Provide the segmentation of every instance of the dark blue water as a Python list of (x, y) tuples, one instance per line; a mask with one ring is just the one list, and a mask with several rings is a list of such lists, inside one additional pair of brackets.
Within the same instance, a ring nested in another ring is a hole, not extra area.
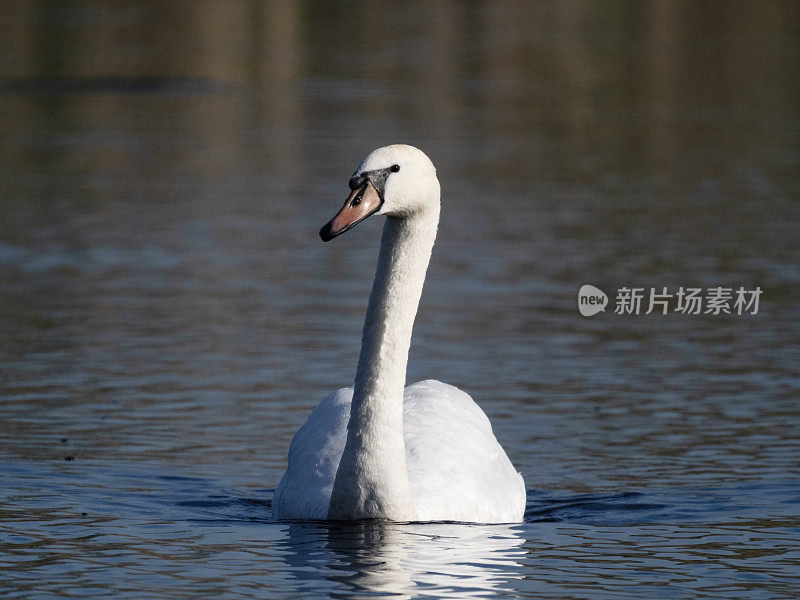
[(396, 595), (400, 596), (483, 597), (490, 595), (533, 597), (792, 597), (797, 585), (797, 510), (800, 485), (791, 481), (692, 489), (586, 495), (530, 491), (524, 524), (512, 525), (337, 523), (270, 522), (269, 509), (270, 489), (241, 490), (224, 486), (220, 480), (99, 467), (83, 469), (72, 466), (48, 473), (16, 466), (4, 474), (14, 481), (4, 512), (3, 569), (16, 589), (8, 597), (108, 597), (184, 597), (217, 594), (228, 597)]
[[(210, 14), (192, 2), (153, 4), (28, 2), (5, 8), (0, 20), (0, 586), (3, 598), (289, 598), (293, 597), (796, 598), (800, 593), (800, 65), (800, 10), (792, 3), (595, 3), (411, 4), (403, 8), (356, 2), (328, 10), (302, 3), (225, 3)], [(423, 147), (437, 165), (443, 191), (442, 222), (411, 346), (409, 381), (437, 378), (466, 390), (481, 405), (529, 489), (525, 523), (515, 525), (273, 523), (269, 505), (293, 434), (324, 395), (353, 381), (363, 316), (377, 254), (380, 223), (368, 221), (327, 245), (315, 233), (342, 204), (352, 170), (369, 150), (394, 141)], [(762, 288), (758, 314), (614, 314), (613, 293), (621, 287)], [(588, 283), (612, 295), (612, 307), (590, 318), (578, 314), (577, 290)]]

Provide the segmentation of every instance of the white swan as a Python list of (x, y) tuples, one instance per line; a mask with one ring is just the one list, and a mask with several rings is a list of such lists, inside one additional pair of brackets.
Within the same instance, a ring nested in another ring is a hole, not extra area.
[(292, 440), (286, 469), (272, 500), (274, 519), (377, 519), (397, 521), (453, 521), (495, 523), (520, 522), (523, 517), (526, 499), (524, 482), (493, 435), (489, 419), (464, 391), (432, 379), (404, 387), (411, 334), (438, 226), (440, 207), (440, 188), (434, 165), (422, 151), (408, 145), (393, 145), (374, 150), (362, 162), (349, 182), (352, 192), (339, 212), (319, 233), (326, 242), (373, 214), (385, 214), (378, 264), (366, 314), (361, 349), (354, 386), (338, 390), (322, 400)]

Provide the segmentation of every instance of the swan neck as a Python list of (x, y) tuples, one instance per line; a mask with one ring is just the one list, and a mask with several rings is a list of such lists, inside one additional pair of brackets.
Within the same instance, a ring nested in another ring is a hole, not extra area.
[(377, 268), (370, 297), (362, 335), (362, 343), (354, 389), (354, 402), (367, 402), (371, 399), (393, 393), (393, 397), (402, 399), (412, 332), (436, 233), (439, 215), (432, 224), (430, 218), (426, 219), (420, 217), (403, 219), (388, 217), (384, 226)]
[(403, 395), (412, 330), (437, 230), (439, 213), (437, 204), (435, 210), (405, 218), (387, 217), (382, 234), (378, 263), (365, 319), (345, 447), (333, 487), (328, 518), (373, 518), (397, 520), (413, 520), (415, 516), (406, 466), (405, 445), (403, 435)]

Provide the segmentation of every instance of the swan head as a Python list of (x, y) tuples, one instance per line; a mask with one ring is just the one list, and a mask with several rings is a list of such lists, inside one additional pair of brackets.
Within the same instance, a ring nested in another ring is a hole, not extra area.
[(384, 215), (397, 218), (408, 218), (435, 209), (438, 217), (440, 190), (435, 167), (426, 154), (413, 146), (397, 144), (379, 148), (369, 153), (363, 160), (350, 179), (349, 185), (351, 192), (340, 211), (319, 232), (321, 239), (326, 242), (343, 233), (373, 214)]

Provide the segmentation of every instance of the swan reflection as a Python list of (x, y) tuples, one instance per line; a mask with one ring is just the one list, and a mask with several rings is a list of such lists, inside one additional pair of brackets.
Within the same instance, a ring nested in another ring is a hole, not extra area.
[(439, 523), (354, 522), (350, 523), (298, 523), (288, 525), (286, 540), (278, 542), (291, 577), (309, 583), (313, 587), (330, 584), (325, 591), (335, 597), (369, 597), (389, 595), (402, 598), (414, 597), (428, 589), (436, 589), (436, 596), (457, 598), (482, 597), (488, 593), (512, 592), (511, 580), (522, 578), (523, 539), (518, 526)]

